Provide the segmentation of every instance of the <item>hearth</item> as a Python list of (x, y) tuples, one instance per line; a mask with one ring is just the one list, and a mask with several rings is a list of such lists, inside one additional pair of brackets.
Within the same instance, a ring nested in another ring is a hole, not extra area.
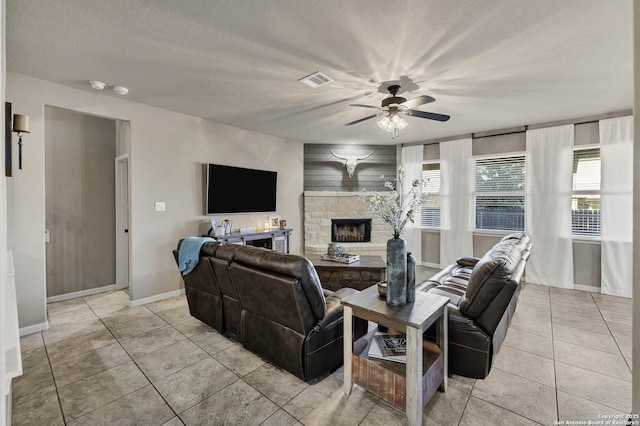
[(371, 242), (371, 219), (332, 219), (331, 232), (331, 242)]

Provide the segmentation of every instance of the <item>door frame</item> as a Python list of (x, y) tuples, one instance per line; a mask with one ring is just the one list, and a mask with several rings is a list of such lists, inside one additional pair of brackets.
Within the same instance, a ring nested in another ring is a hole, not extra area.
[(128, 288), (130, 283), (130, 239), (129, 235), (130, 231), (129, 199), (129, 154), (123, 154), (115, 158), (115, 182), (116, 198), (115, 202), (116, 232), (115, 238), (116, 254), (116, 290)]

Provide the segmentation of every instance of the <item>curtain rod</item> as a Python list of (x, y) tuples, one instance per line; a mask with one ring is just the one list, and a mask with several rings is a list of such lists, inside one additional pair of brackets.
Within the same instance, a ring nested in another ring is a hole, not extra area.
[(576, 125), (592, 123), (598, 122), (599, 120), (619, 117), (633, 115), (633, 110), (629, 109), (615, 112), (577, 118), (547, 122), (489, 131), (458, 135), (444, 138), (432, 139), (420, 142), (400, 144), (402, 146), (427, 145), (436, 144), (442, 142), (466, 138), (479, 139), (487, 137), (499, 136), (520, 133), (530, 130), (541, 128), (570, 124)]

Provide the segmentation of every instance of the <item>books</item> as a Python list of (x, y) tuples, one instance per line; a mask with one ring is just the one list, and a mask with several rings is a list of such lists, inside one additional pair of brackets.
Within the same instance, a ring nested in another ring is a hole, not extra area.
[(374, 358), (391, 361), (406, 363), (406, 337), (401, 334), (393, 334), (378, 332), (376, 332), (369, 347), (368, 354), (369, 358)]

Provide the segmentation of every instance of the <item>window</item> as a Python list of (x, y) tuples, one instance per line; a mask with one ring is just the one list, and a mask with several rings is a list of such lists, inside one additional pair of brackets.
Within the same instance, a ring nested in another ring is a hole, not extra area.
[(440, 163), (427, 163), (423, 165), (423, 174), (422, 193), (425, 199), (424, 203), (421, 210), (421, 227), (426, 228), (440, 228), (440, 184), (441, 180), (440, 167)]
[(601, 236), (601, 228), (600, 215), (601, 211), (600, 192), (601, 173), (600, 162), (600, 148), (590, 148), (586, 149), (574, 149), (573, 172), (572, 215), (572, 231), (573, 235), (587, 236)]
[(524, 204), (525, 196), (525, 159), (523, 155), (494, 158), (479, 158), (475, 160), (475, 190), (474, 194), (475, 202), (475, 228), (487, 230), (524, 230), (525, 208)]

